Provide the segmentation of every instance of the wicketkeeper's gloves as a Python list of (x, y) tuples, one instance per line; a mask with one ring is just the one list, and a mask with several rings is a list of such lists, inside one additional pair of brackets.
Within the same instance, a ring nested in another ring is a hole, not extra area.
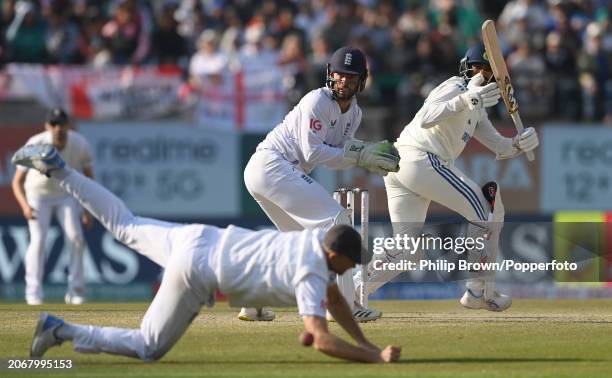
[(399, 152), (391, 143), (385, 140), (373, 143), (352, 139), (347, 141), (344, 147), (344, 159), (355, 165), (363, 168), (369, 171), (380, 175), (385, 176), (390, 172), (398, 172), (400, 159)]

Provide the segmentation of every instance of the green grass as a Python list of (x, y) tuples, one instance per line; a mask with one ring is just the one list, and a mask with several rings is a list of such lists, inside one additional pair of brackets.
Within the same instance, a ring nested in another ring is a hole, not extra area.
[[(393, 344), (403, 346), (401, 363), (391, 365), (372, 365), (346, 362), (330, 358), (300, 345), (301, 321), (293, 309), (277, 309), (277, 320), (269, 323), (245, 323), (236, 319), (237, 311), (221, 304), (212, 310), (203, 309), (183, 338), (160, 362), (148, 364), (129, 358), (99, 354), (80, 354), (73, 352), (69, 343), (50, 350), (45, 357), (57, 359), (73, 359), (76, 369), (69, 371), (49, 371), (41, 372), (23, 371), (7, 372), (5, 360), (0, 368), (0, 376), (133, 377), (190, 377), (194, 376), (281, 377), (371, 377), (424, 376), (456, 377), (527, 376), (569, 377), (610, 376), (612, 368), (612, 300), (517, 300), (511, 309), (504, 313), (465, 310), (455, 301), (374, 302), (372, 306), (383, 310), (385, 316), (379, 321), (362, 325), (367, 336), (380, 345)], [(49, 304), (35, 309), (24, 305), (2, 304), (0, 308), (0, 360), (27, 357), (38, 312), (42, 309), (64, 317), (67, 321), (122, 327), (138, 327), (147, 304), (90, 304), (79, 307)], [(332, 331), (343, 335), (338, 326), (333, 324)]]

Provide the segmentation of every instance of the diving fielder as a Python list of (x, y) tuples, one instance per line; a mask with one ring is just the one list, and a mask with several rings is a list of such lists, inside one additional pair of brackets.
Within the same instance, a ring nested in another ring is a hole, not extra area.
[[(504, 219), (504, 210), (499, 186), (493, 182), (487, 184), (482, 188), (454, 166), (454, 161), (461, 153), (472, 136), (496, 154), (497, 159), (513, 158), (525, 152), (534, 150), (540, 144), (535, 128), (527, 128), (521, 134), (511, 138), (501, 136), (488, 119), (486, 108), (496, 105), (500, 97), (500, 91), (493, 80), (491, 69), (486, 57), (484, 45), (480, 43), (468, 50), (460, 65), (460, 76), (455, 76), (442, 83), (432, 91), (415, 117), (403, 130), (395, 145), (399, 150), (401, 158), (399, 172), (386, 175), (385, 180), (390, 215), (395, 235), (419, 237), (430, 202), (434, 201), (461, 214), (469, 222), (468, 233), (473, 237), (483, 236), (487, 239), (483, 251), (471, 251), (467, 258), (472, 261), (496, 261), (499, 237)], [(492, 290), (494, 277), (491, 273), (479, 272), (467, 281), (467, 289), (460, 301), (466, 308), (502, 311), (511, 306), (511, 297), (489, 290), (485, 291), (485, 286)], [(369, 267), (368, 291), (372, 292), (401, 272), (385, 270), (374, 270), (372, 263)], [(387, 251), (381, 258), (387, 261), (394, 261), (410, 257), (402, 255), (402, 251)], [(360, 291), (361, 279), (359, 275), (356, 280), (356, 292)]]
[[(352, 138), (361, 122), (362, 114), (355, 95), (364, 89), (368, 74), (365, 55), (357, 48), (343, 47), (333, 53), (327, 68), (326, 87), (316, 89), (305, 95), (280, 124), (275, 127), (259, 145), (245, 168), (244, 175), (245, 184), (249, 192), (280, 231), (289, 231), (319, 228), (327, 229), (338, 223), (350, 224), (349, 214), (325, 189), (308, 175), (319, 163), (331, 169), (342, 169), (359, 166), (377, 174), (385, 175), (398, 169), (399, 155), (390, 142), (367, 143)], [(360, 308), (354, 297), (354, 286), (351, 273), (339, 278), (340, 289), (354, 311), (355, 318), (360, 321), (377, 320), (381, 315), (379, 311)], [(238, 317), (243, 320), (272, 320), (275, 314), (270, 310), (259, 311), (243, 308)]]
[[(249, 306), (298, 306), (306, 330), (314, 336), (314, 345), (317, 350), (335, 357), (364, 362), (396, 362), (400, 356), (401, 349), (390, 345), (382, 350), (368, 341), (353, 318), (349, 306), (341, 295), (335, 282), (335, 274), (341, 274), (359, 263), (368, 263), (369, 257), (362, 249), (360, 235), (349, 225), (339, 225), (326, 232), (320, 229), (285, 233), (269, 230), (256, 232), (232, 226), (225, 229), (199, 224), (183, 225), (134, 216), (120, 199), (95, 182), (67, 167), (53, 145), (27, 145), (14, 154), (12, 163), (35, 169), (46, 175), (88, 210), (121, 242), (165, 268), (161, 285), (138, 330), (73, 324), (43, 312), (37, 324), (31, 347), (31, 357), (41, 357), (50, 348), (67, 340), (72, 341), (75, 351), (87, 353), (107, 353), (139, 358), (145, 361), (157, 360), (163, 357), (182, 336), (203, 305), (212, 306), (217, 288), (228, 296), (230, 305)], [(357, 345), (352, 345), (330, 334), (325, 319), (326, 306)]]

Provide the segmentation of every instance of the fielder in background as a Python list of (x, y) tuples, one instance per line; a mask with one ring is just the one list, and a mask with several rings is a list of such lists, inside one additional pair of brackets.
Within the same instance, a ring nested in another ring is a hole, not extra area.
[[(454, 161), (461, 153), (472, 136), (496, 154), (497, 159), (513, 158), (536, 148), (539, 142), (535, 129), (530, 127), (511, 139), (500, 135), (488, 119), (486, 108), (497, 105), (501, 93), (493, 79), (491, 69), (485, 53), (484, 45), (480, 43), (468, 50), (460, 65), (460, 75), (448, 79), (433, 90), (413, 120), (406, 126), (395, 144), (401, 155), (400, 172), (387, 174), (385, 181), (390, 215), (395, 235), (418, 237), (421, 233), (430, 202), (434, 201), (462, 215), (469, 223), (467, 236), (487, 238), (484, 249), (469, 251), (468, 258), (471, 262), (495, 261), (499, 246), (499, 236), (505, 218), (500, 189), (495, 182), (488, 183), (482, 188), (454, 166)], [(511, 306), (511, 297), (493, 291), (494, 276), (489, 272), (476, 272), (467, 282), (467, 289), (460, 301), (466, 308), (502, 311)], [(386, 270), (373, 270), (372, 263), (368, 270), (369, 280), (367, 287), (371, 293), (401, 272)], [(379, 258), (391, 262), (410, 258), (405, 251), (389, 250)], [(358, 293), (360, 289), (361, 276), (355, 278)]]
[[(369, 342), (352, 316), (350, 308), (335, 285), (335, 277), (361, 263), (367, 263), (370, 257), (362, 247), (360, 235), (349, 225), (337, 225), (326, 232), (320, 229), (284, 233), (275, 230), (253, 231), (231, 226), (225, 229), (199, 224), (183, 225), (134, 216), (121, 200), (100, 185), (66, 166), (53, 145), (34, 145), (21, 148), (12, 159), (12, 163), (36, 169), (50, 177), (50, 181), (78, 200), (80, 204), (92, 213), (116, 239), (165, 268), (160, 288), (143, 318), (140, 328), (130, 329), (73, 324), (43, 312), (37, 325), (31, 347), (31, 357), (41, 357), (50, 348), (67, 340), (72, 341), (75, 351), (90, 353), (107, 353), (139, 358), (145, 361), (157, 360), (163, 357), (182, 336), (203, 305), (213, 307), (216, 289), (226, 294), (231, 306), (298, 306), (306, 331), (314, 336), (314, 346), (317, 350), (334, 357), (366, 362), (394, 362), (399, 359), (401, 351), (399, 347), (388, 346), (382, 350)], [(358, 344), (353, 345), (330, 334), (325, 317), (326, 306), (343, 328)]]
[[(319, 228), (328, 229), (336, 223), (350, 224), (348, 212), (339, 205), (325, 189), (308, 175), (319, 163), (331, 169), (343, 169), (358, 166), (383, 176), (398, 169), (399, 153), (387, 140), (375, 143), (364, 142), (353, 138), (361, 122), (362, 112), (357, 103), (356, 94), (364, 89), (368, 75), (366, 57), (358, 48), (342, 47), (333, 53), (327, 68), (326, 86), (307, 93), (280, 124), (275, 127), (259, 145), (245, 168), (244, 175), (245, 184), (249, 192), (280, 231), (290, 231)], [(352, 276), (350, 272), (339, 278), (338, 286), (350, 305), (358, 321), (377, 320), (381, 315), (379, 311), (360, 308), (355, 300)], [(274, 320), (274, 313), (270, 310), (243, 309), (238, 317), (243, 320)]]
[[(82, 304), (84, 300), (83, 254), (85, 246), (81, 222), (86, 226), (90, 225), (90, 215), (82, 210), (78, 202), (68, 195), (55, 183), (36, 170), (18, 167), (13, 178), (12, 187), (15, 196), (28, 223), (30, 239), (25, 258), (25, 279), (26, 283), (25, 296), (26, 302), (31, 305), (39, 305), (43, 303), (43, 278), (46, 256), (45, 245), (52, 214), (54, 213), (64, 232), (64, 240), (70, 251), (70, 260), (67, 291), (64, 300), (68, 304)], [(44, 127), (45, 131), (33, 136), (27, 141), (26, 145), (49, 143), (56, 147), (64, 160), (87, 176), (93, 178), (91, 147), (83, 136), (69, 129), (70, 121), (65, 111), (59, 108), (55, 108), (50, 111)]]

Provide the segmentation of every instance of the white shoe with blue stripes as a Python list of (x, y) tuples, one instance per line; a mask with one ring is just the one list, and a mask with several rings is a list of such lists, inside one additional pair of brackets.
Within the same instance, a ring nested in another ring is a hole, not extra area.
[(11, 160), (12, 164), (19, 165), (38, 170), (40, 172), (48, 176), (54, 170), (65, 168), (65, 163), (57, 150), (52, 144), (36, 144), (34, 145), (27, 145), (19, 149), (13, 156)]
[(47, 350), (52, 347), (60, 344), (64, 341), (55, 336), (55, 330), (64, 324), (64, 320), (54, 316), (45, 312), (41, 312), (32, 341), (30, 353), (30, 357), (42, 357)]
[(478, 293), (474, 293), (471, 289), (467, 289), (466, 291), (460, 300), (460, 303), (465, 307), (469, 309), (485, 309), (491, 311), (501, 312), (509, 308), (512, 304), (512, 300), (510, 296), (494, 292), (494, 298), (487, 301), (484, 297), (484, 289)]

